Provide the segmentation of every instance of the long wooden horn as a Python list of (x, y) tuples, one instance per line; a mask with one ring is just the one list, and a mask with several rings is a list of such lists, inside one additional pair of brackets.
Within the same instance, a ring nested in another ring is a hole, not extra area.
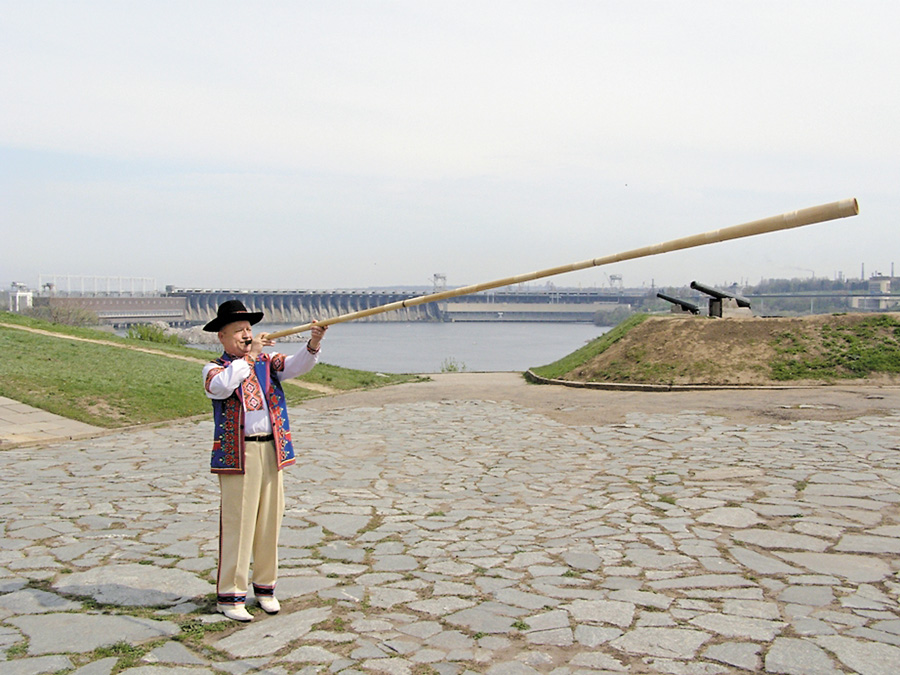
[[(835, 202), (807, 208), (742, 224), (698, 234), (628, 251), (496, 280), (416, 297), (321, 320), (315, 323), (325, 326), (358, 319), (373, 315), (478, 292), (603, 265), (746, 237), (857, 215), (860, 209), (855, 197)], [(314, 323), (307, 324), (270, 333), (267, 337), (274, 339), (309, 330)]]

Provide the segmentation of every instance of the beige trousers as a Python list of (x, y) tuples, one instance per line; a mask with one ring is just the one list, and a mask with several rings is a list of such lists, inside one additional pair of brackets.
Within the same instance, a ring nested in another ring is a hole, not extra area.
[(245, 601), (249, 585), (251, 559), (253, 564), (253, 584), (258, 595), (273, 594), (278, 572), (278, 538), (284, 510), (283, 473), (277, 469), (274, 441), (264, 442), (247, 441), (245, 445), (245, 474), (219, 474), (221, 496), (220, 519), (220, 545), (217, 584), (218, 603), (223, 604), (239, 604)]

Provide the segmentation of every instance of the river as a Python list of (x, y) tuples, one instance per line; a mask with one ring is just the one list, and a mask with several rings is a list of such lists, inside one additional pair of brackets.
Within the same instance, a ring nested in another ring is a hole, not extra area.
[[(546, 365), (572, 352), (610, 329), (586, 323), (461, 322), (451, 323), (410, 322), (349, 322), (331, 325), (322, 346), (321, 362), (349, 368), (392, 373), (433, 373), (453, 369), (475, 372), (523, 371), (530, 367)], [(270, 350), (291, 353), (304, 346), (302, 342), (281, 342)], [(259, 327), (268, 333), (290, 327), (265, 323)]]

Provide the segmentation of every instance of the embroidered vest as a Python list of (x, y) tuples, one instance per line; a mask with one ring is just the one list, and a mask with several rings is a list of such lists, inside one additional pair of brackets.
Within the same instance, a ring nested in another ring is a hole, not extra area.
[[(244, 443), (244, 405), (242, 387), (238, 386), (227, 399), (212, 399), (215, 426), (213, 447), (211, 457), (211, 473), (244, 473), (245, 450)], [(274, 437), (278, 470), (295, 463), (285, 397), (280, 382), (271, 373), (283, 371), (285, 355), (262, 353), (256, 361), (254, 370), (266, 401)], [(223, 369), (228, 366), (234, 357), (224, 353), (221, 357), (213, 361)], [(221, 370), (213, 369), (208, 375), (212, 377)]]

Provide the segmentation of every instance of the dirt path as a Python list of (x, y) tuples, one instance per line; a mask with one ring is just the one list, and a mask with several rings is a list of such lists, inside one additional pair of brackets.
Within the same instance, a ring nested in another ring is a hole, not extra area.
[(772, 390), (712, 390), (664, 392), (617, 391), (574, 388), (558, 385), (537, 385), (528, 383), (519, 373), (445, 373), (432, 375), (429, 382), (402, 384), (375, 390), (352, 392), (306, 402), (303, 407), (322, 410), (346, 407), (379, 405), (417, 401), (479, 400), (508, 401), (540, 412), (562, 423), (580, 425), (624, 423), (628, 414), (636, 412), (653, 413), (701, 410), (709, 414), (718, 414), (736, 423), (754, 423), (805, 419), (829, 421), (850, 419), (871, 414), (900, 410), (900, 387), (871, 385), (833, 386)]
[(0, 323), (0, 327), (19, 330), (51, 337), (81, 342), (85, 342), (104, 345), (163, 356), (191, 362), (206, 363), (206, 359), (195, 358), (186, 356), (173, 354), (163, 351), (155, 349), (122, 344), (112, 341), (74, 336), (14, 324)]

